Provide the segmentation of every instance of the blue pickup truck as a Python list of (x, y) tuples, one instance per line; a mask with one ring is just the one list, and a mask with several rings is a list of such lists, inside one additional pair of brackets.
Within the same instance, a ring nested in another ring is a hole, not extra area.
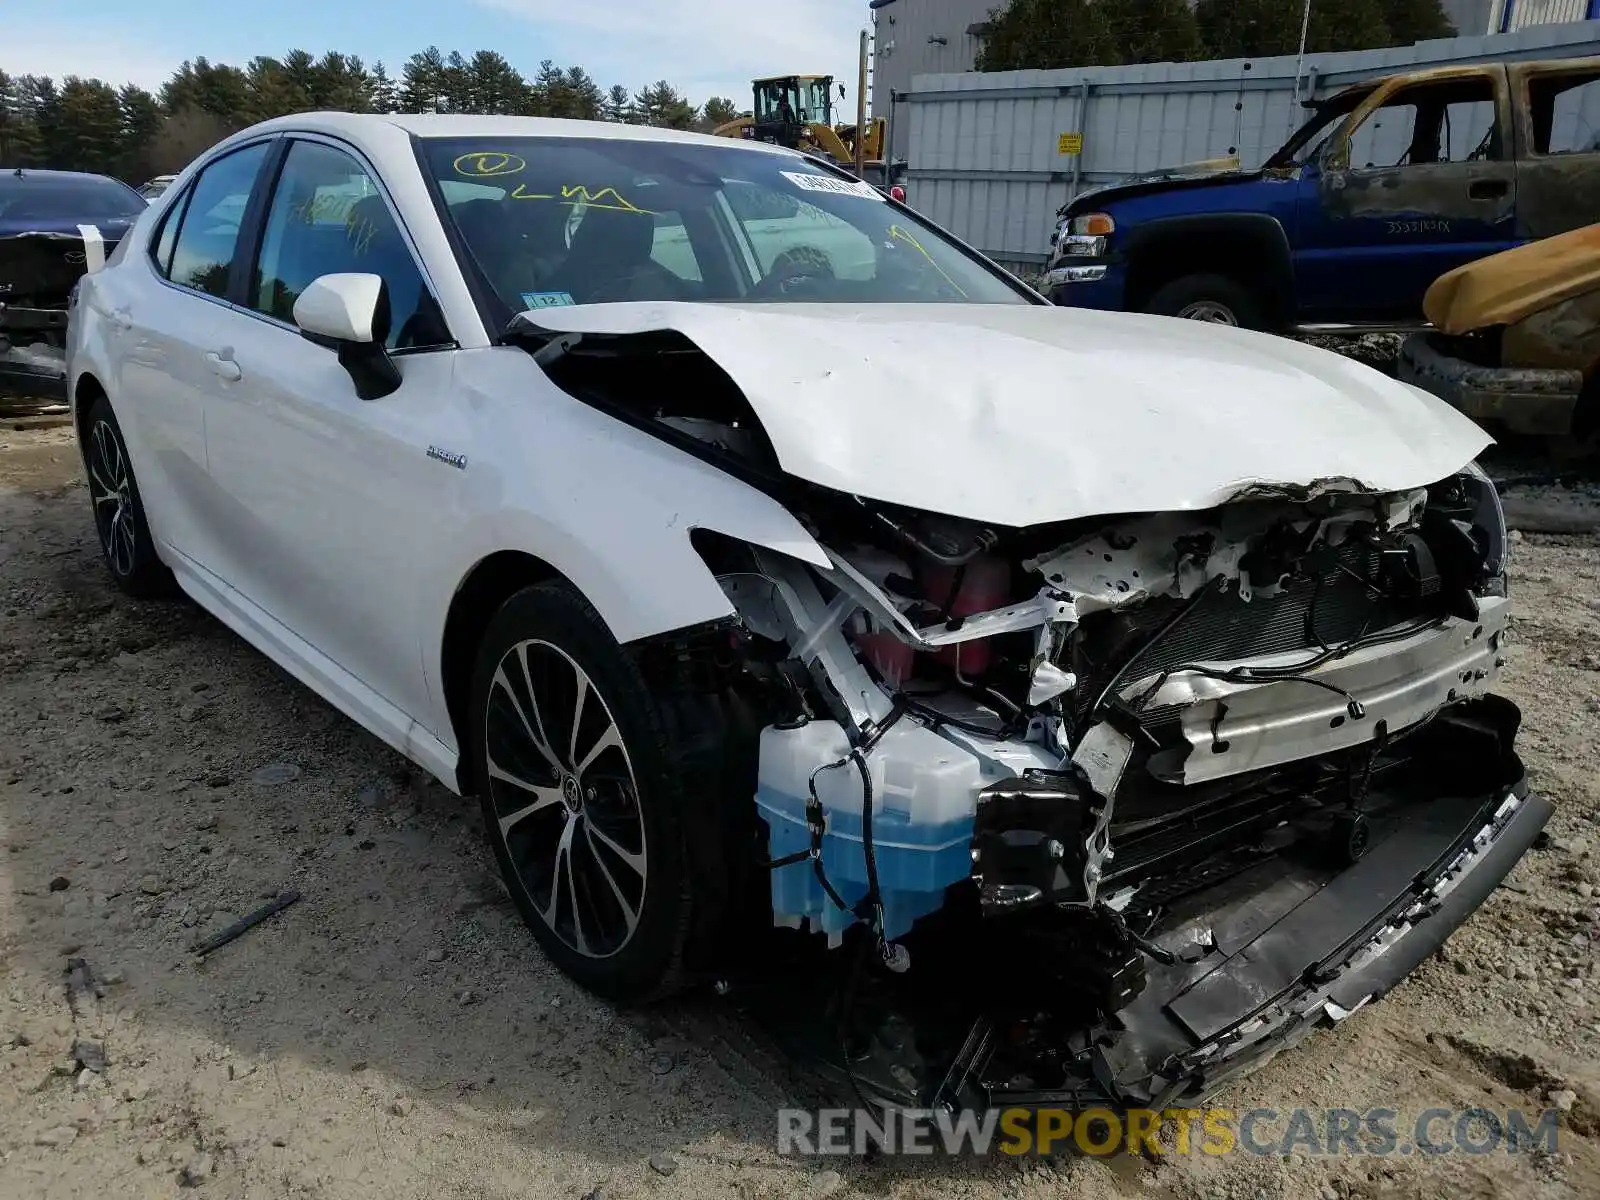
[(1421, 325), (1423, 292), (1440, 274), (1469, 261), (1597, 220), (1600, 210), (1600, 58), (1454, 66), (1363, 82), (1314, 105), (1310, 119), (1260, 168), (1145, 177), (1080, 194), (1059, 211), (1043, 288), (1056, 304), (1162, 314), (1268, 330)]

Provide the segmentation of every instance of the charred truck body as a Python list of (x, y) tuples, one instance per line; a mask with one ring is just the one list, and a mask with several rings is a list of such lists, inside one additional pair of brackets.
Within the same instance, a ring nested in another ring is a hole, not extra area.
[[(810, 1011), (830, 1032), (818, 1045), (861, 1094), (900, 1105), (1159, 1104), (1196, 1099), (1304, 1034), (1374, 1000), (1443, 942), (1521, 856), (1551, 811), (1528, 787), (1513, 745), (1520, 714), (1492, 691), (1507, 639), (1506, 529), (1495, 488), (1472, 461), (1489, 439), (1440, 400), (1333, 356), (1263, 335), (1080, 315), (1070, 335), (1050, 309), (959, 309), (966, 364), (935, 335), (946, 316), (886, 308), (882, 330), (923, 340), (927, 368), (899, 382), (920, 393), (918, 422), (894, 404), (838, 406), (861, 392), (844, 350), (857, 326), (821, 305), (758, 314), (731, 306), (624, 306), (519, 317), (523, 336), (563, 390), (711, 461), (779, 498), (815, 538), (828, 566), (699, 531), (695, 544), (730, 598), (735, 617), (675, 643), (666, 657), (738, 706), (756, 797), (753, 822), (735, 816), (702, 868), (768, 895), (772, 924), (809, 933), (822, 986)], [(1082, 393), (1106, 398), (1078, 427), (1021, 393), (986, 419), (944, 408), (943, 397), (992, 381), (1038, 379), (1057, 350), (1072, 357)], [(827, 381), (805, 396), (783, 390), (785, 344), (833, 344), (841, 350)], [(952, 427), (972, 454), (939, 488), (940, 515), (915, 499)], [(1159, 421), (1165, 367), (1207, 379), (1187, 416)], [(864, 461), (818, 432), (853, 419), (852, 447), (876, 447), (857, 488), (832, 486)], [(798, 993), (790, 973), (780, 999), (792, 1012)], [(1137, 341), (1143, 362), (1117, 355)]]

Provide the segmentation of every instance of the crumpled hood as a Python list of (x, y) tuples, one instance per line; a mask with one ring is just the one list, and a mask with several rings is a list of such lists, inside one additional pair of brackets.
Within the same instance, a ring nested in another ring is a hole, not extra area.
[(558, 332), (617, 334), (673, 330), (688, 338), (722, 367), (748, 398), (787, 473), (813, 483), (889, 503), (1016, 528), (1101, 514), (1207, 509), (1249, 490), (1400, 490), (1432, 483), (1469, 463), (1493, 439), (1442, 400), (1338, 355), (1271, 335), (1176, 319), (1036, 305), (882, 305), (619, 303), (541, 309), (524, 314), (526, 324)]

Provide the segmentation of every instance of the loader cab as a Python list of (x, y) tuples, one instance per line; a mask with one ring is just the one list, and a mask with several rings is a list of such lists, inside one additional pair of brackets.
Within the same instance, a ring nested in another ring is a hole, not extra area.
[(828, 76), (785, 76), (755, 80), (753, 111), (753, 138), (792, 148), (798, 148), (802, 134), (811, 123), (832, 126), (832, 78)]

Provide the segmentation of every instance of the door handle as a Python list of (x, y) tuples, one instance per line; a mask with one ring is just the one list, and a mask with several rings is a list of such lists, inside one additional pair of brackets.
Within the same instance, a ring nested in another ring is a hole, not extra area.
[(212, 372), (224, 380), (230, 382), (236, 381), (242, 378), (242, 369), (239, 365), (231, 356), (231, 351), (226, 354), (212, 351), (205, 354), (205, 359)]
[(1509, 191), (1509, 182), (1502, 179), (1482, 179), (1470, 181), (1468, 193), (1470, 199), (1492, 199), (1505, 196)]

